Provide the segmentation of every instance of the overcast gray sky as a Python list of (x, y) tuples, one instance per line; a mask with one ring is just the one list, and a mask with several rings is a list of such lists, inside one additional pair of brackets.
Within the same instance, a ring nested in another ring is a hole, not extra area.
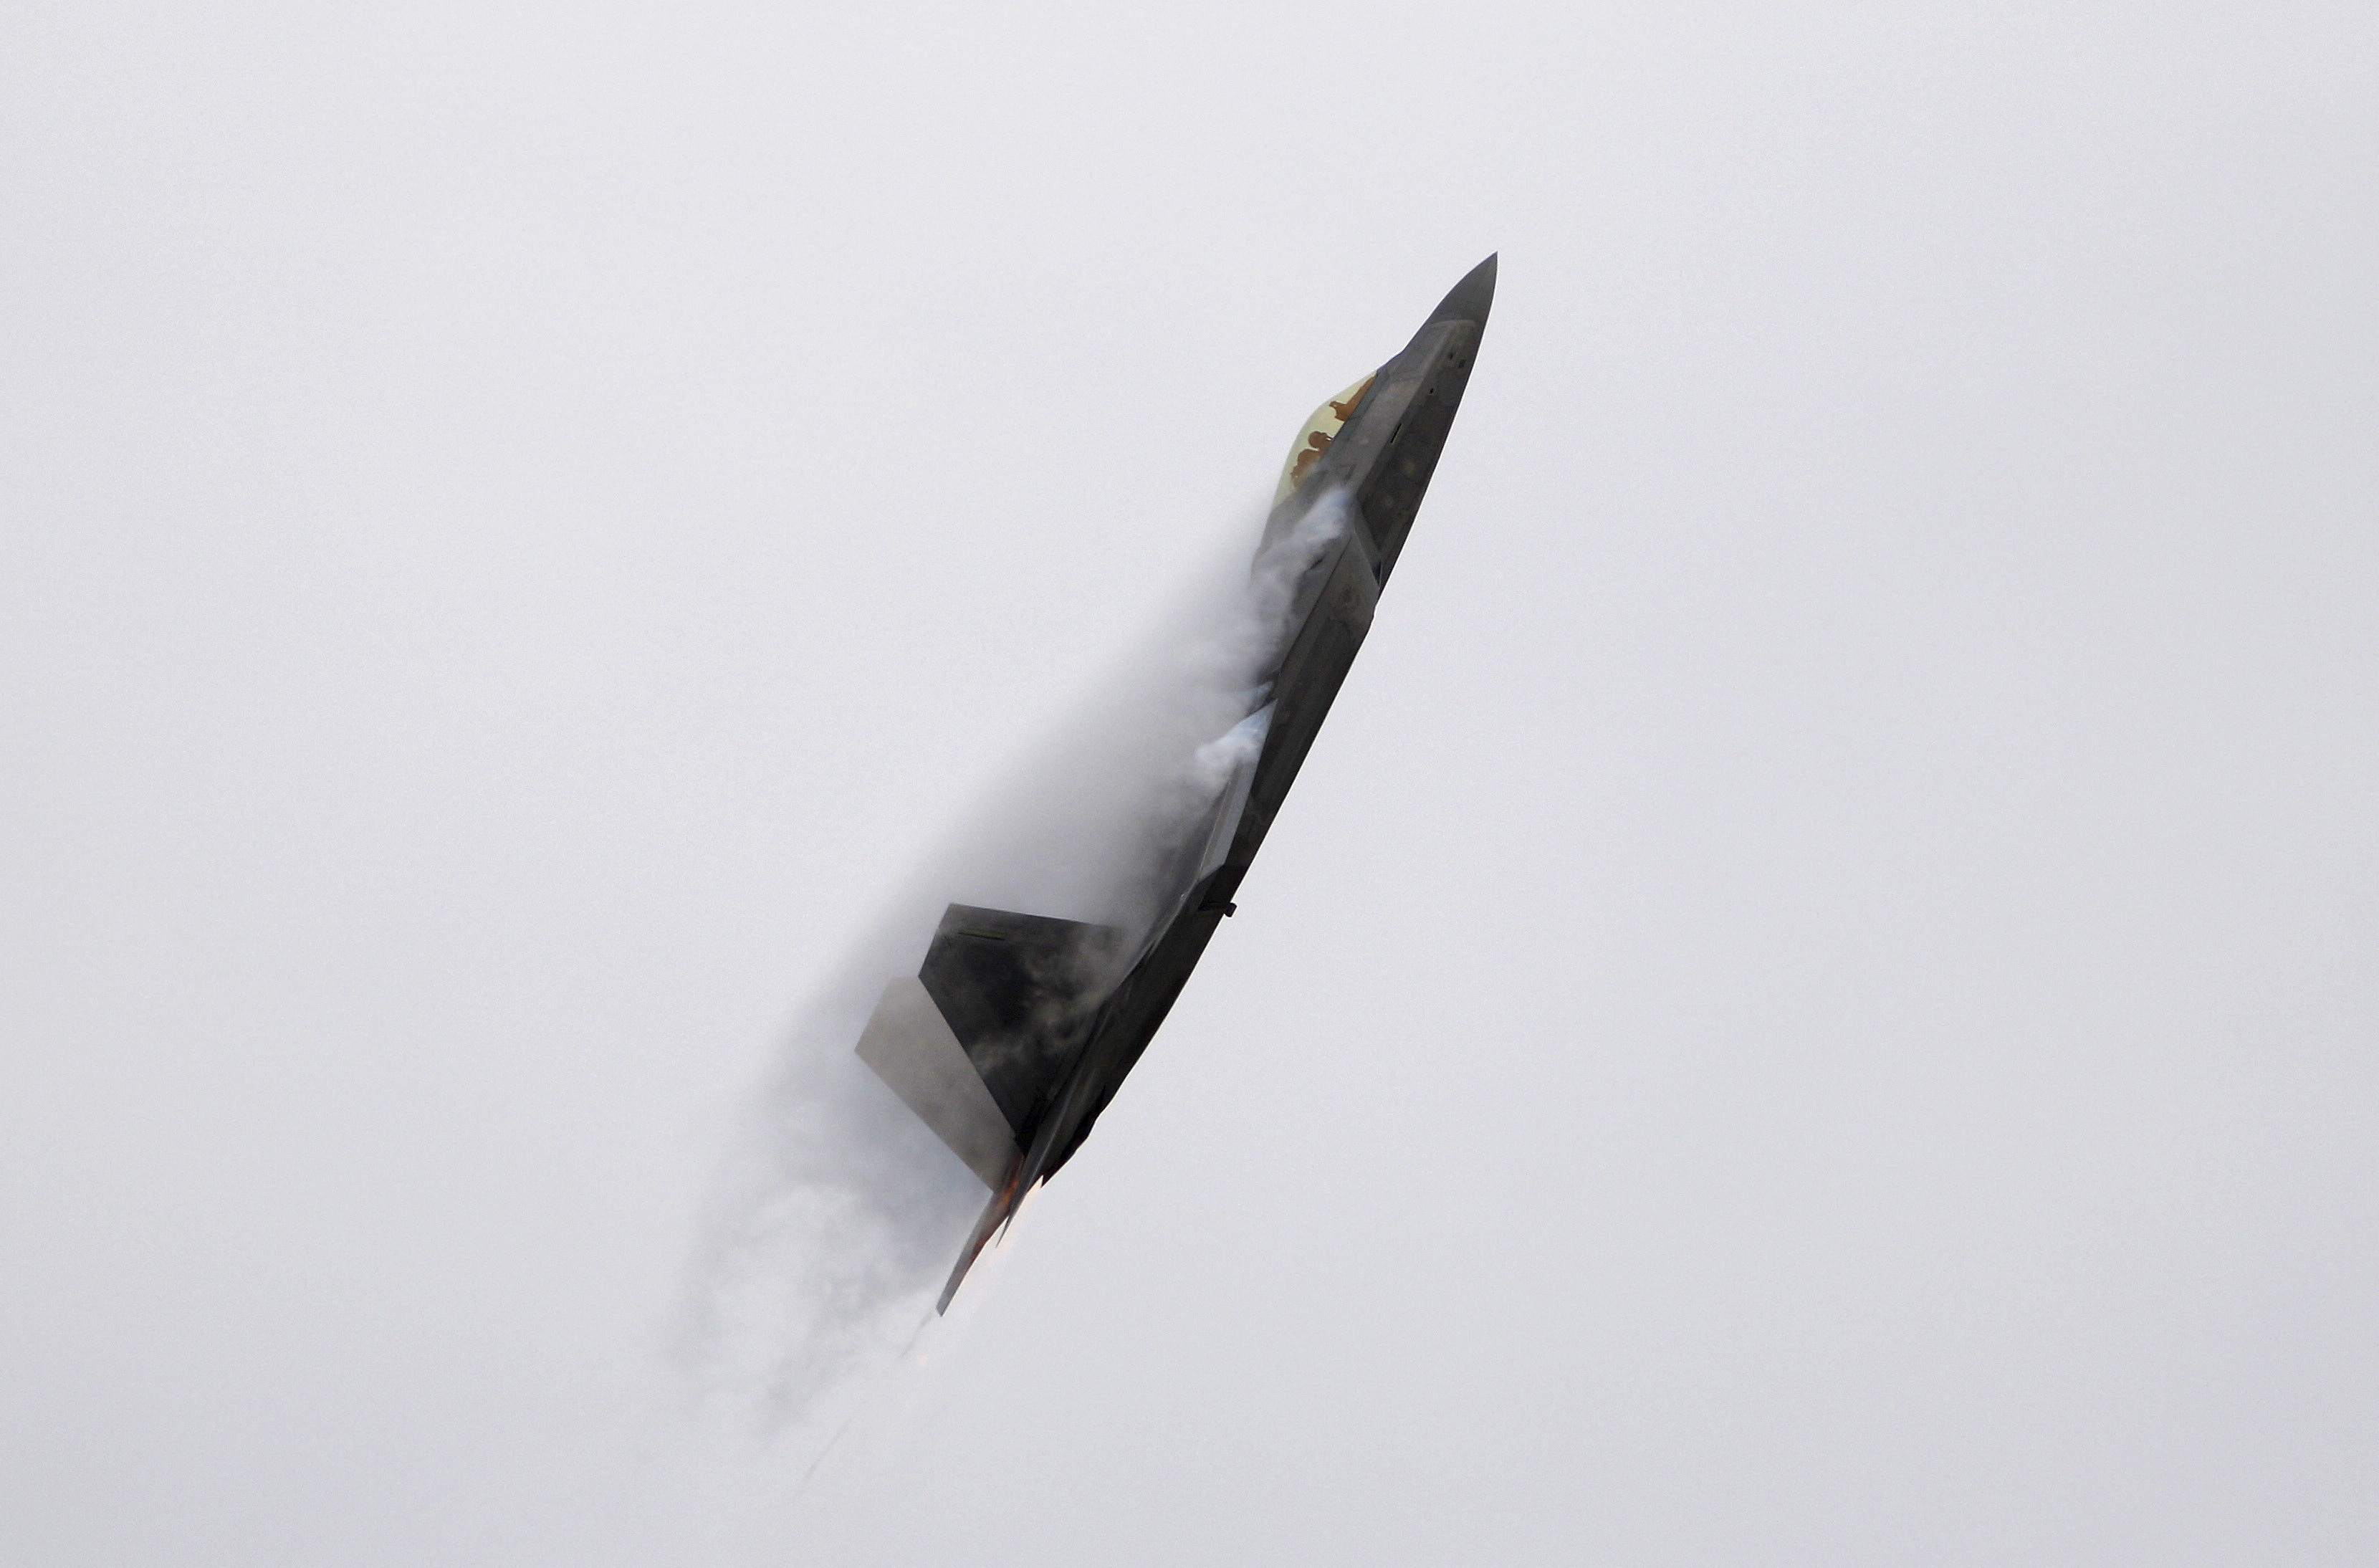
[[(2379, 16), (2367, 6), (884, 6), (442, 3), (215, 6), (11, 0), (0, 27), (0, 1561), (12, 1568), (852, 1564), (2364, 1564), (2379, 1559)], [(1362, 657), (1223, 935), (1131, 1082), (930, 1357), (895, 1369), (804, 1490), (797, 1442), (764, 1449), (673, 1415), (670, 1346), (703, 1217), (752, 1086), (953, 831), (1259, 513), (1297, 421), (1397, 348), (1445, 287), (1491, 248), (1503, 283), (1462, 418)]]

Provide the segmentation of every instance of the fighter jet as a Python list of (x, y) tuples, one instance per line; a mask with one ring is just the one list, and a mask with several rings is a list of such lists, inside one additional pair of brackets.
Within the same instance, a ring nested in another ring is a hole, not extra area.
[(1291, 585), (1271, 651), (1251, 694), (1231, 776), (1170, 850), (1157, 880), (1155, 913), (1140, 932), (1011, 911), (948, 905), (917, 973), (888, 984), (856, 1046), (857, 1054), (990, 1189), (991, 1197), (950, 1274), (936, 1309), (945, 1311), (978, 1255), (1033, 1188), (1065, 1165), (1144, 1051), (1225, 917), (1359, 650), (1431, 479), (1466, 387), (1493, 296), (1497, 260), (1491, 255), (1456, 284), (1397, 356), (1318, 409), (1298, 434), (1281, 475), (1256, 561)]

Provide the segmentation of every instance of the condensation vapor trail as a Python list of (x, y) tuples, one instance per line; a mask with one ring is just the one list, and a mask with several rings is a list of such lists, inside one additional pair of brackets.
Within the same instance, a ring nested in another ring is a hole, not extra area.
[(1293, 532), (1262, 550), (1250, 570), (1196, 591), (1146, 655), (1127, 663), (1095, 700), (1044, 743), (1017, 778), (993, 794), (798, 1015), (769, 1080), (756, 1091), (721, 1174), (688, 1289), (682, 1333), (687, 1367), (704, 1393), (771, 1430), (815, 1421), (853, 1376), (895, 1358), (932, 1311), (933, 1293), (982, 1201), (982, 1186), (851, 1052), (887, 976), (912, 970), (945, 902), (972, 901), (1115, 925), (1135, 939), (1157, 916), (1158, 876), (1233, 772), (1262, 744), (1263, 693), (1257, 682), (1278, 643), (1298, 577), (1345, 525), (1346, 507), (1323, 497)]

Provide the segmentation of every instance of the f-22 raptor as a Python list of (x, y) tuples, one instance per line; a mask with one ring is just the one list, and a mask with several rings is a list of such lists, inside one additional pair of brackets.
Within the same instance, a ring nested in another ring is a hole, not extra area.
[(891, 981), (864, 1029), (856, 1052), (988, 1187), (992, 1194), (937, 1303), (945, 1310), (980, 1252), (1033, 1188), (1064, 1166), (1142, 1054), (1225, 917), (1358, 652), (1425, 493), (1467, 386), (1494, 293), (1497, 259), (1491, 255), (1453, 288), (1399, 355), (1317, 410), (1299, 433), (1282, 475), (1257, 558), (1260, 569), (1291, 549), (1287, 607), (1238, 733), (1250, 737), (1226, 782), (1170, 852), (1152, 920), (1135, 942), (1114, 927), (953, 903), (944, 913), (918, 973)]

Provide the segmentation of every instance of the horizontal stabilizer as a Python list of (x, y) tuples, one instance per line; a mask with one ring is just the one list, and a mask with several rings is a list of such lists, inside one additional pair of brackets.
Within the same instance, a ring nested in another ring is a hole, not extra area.
[(858, 1043), (857, 1054), (988, 1188), (999, 1192), (1020, 1153), (1011, 1128), (936, 1002), (918, 977), (902, 975), (888, 983)]

